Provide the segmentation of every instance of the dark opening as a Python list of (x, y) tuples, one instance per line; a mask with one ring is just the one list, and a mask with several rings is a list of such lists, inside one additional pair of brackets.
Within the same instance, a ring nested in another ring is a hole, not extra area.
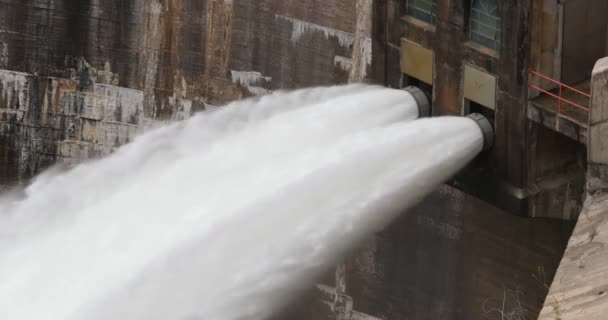
[[(450, 181), (449, 180), (448, 184), (466, 193), (474, 196), (480, 199), (493, 204), (507, 211), (513, 211), (499, 205), (497, 197), (498, 191), (496, 188), (499, 184), (496, 178), (494, 155), (491, 150), (481, 153)], [(465, 116), (472, 113), (477, 113), (481, 114), (489, 120), (494, 127), (495, 120), (495, 111), (473, 101), (465, 99), (463, 113)]]
[(417, 87), (423, 91), (431, 105), (431, 115), (432, 113), (432, 101), (433, 86), (422, 81), (414, 77), (404, 74), (403, 77), (403, 82), (402, 80), (403, 86), (401, 87), (413, 86)]
[(466, 116), (467, 115), (473, 113), (477, 113), (481, 114), (485, 117), (494, 125), (495, 121), (495, 114), (494, 110), (491, 109), (484, 106), (473, 101), (465, 100), (465, 108), (464, 112)]

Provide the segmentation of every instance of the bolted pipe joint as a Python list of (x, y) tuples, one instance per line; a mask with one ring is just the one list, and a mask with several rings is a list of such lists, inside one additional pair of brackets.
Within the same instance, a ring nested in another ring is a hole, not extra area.
[(476, 122), (481, 131), (483, 138), (483, 151), (486, 151), (492, 148), (494, 143), (494, 133), (492, 125), (488, 119), (482, 115), (478, 113), (473, 113), (466, 116)]
[(427, 97), (423, 91), (419, 88), (414, 86), (409, 86), (402, 89), (407, 92), (413, 97), (416, 102), (418, 108), (419, 114), (419, 118), (426, 117), (430, 117), (431, 109), (429, 101)]

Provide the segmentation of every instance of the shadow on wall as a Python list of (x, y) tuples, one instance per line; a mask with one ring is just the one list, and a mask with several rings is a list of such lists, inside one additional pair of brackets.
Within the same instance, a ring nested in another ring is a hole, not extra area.
[(341, 272), (330, 272), (323, 280), (324, 285), (317, 286), (316, 293), (310, 293), (297, 301), (277, 319), (315, 320), (332, 318), (347, 319), (415, 319), (419, 320), (452, 319), (502, 320), (507, 319), (536, 319), (547, 293), (573, 227), (572, 223), (558, 220), (521, 218), (507, 213), (451, 187), (443, 186), (419, 205), (406, 213), (387, 229), (375, 235), (346, 261)]

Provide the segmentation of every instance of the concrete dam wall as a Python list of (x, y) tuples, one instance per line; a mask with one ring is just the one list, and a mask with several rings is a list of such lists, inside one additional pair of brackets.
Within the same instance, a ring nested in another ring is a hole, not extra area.
[(57, 160), (70, 162), (107, 153), (132, 138), (138, 127), (152, 121), (188, 117), (192, 112), (246, 96), (264, 94), (276, 89), (340, 83), (364, 79), (371, 61), (371, 1), (226, 1), (210, 0), (60, 1), (5, 1), (0, 6), (0, 185), (23, 181)]
[[(402, 85), (400, 18), (404, 5), (398, 0), (140, 0), (121, 1), (99, 0), (6, 0), (0, 4), (0, 189), (23, 183), (54, 163), (76, 164), (85, 159), (105, 155), (133, 139), (142, 128), (171, 120), (188, 118), (192, 113), (239, 98), (269, 93), (274, 90), (361, 81), (367, 81), (395, 87)], [(524, 319), (536, 319), (572, 229), (571, 222), (517, 217), (451, 187), (445, 186), (386, 230), (381, 231), (324, 278), (308, 295), (293, 303), (278, 319), (468, 319), (504, 319), (504, 313), (519, 314)]]
[(388, 228), (376, 234), (332, 272), (328, 274), (307, 299), (296, 301), (279, 319), (346, 319), (350, 320), (401, 319), (432, 320), (443, 319), (503, 320), (508, 319), (536, 319), (540, 310), (571, 231), (571, 226), (558, 220), (518, 218), (451, 187), (445, 185), (416, 207), (406, 213)]

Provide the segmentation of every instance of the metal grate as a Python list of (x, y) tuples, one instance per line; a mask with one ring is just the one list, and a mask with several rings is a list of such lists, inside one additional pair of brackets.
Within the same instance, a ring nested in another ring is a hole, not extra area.
[(471, 12), (470, 40), (492, 49), (498, 52), (500, 47), (501, 33), (501, 19), (499, 9), (496, 0), (474, 0), (472, 5)]
[(420, 20), (425, 21), (432, 24), (436, 24), (437, 18), (437, 0), (408, 0), (407, 3), (407, 15), (411, 16)]

